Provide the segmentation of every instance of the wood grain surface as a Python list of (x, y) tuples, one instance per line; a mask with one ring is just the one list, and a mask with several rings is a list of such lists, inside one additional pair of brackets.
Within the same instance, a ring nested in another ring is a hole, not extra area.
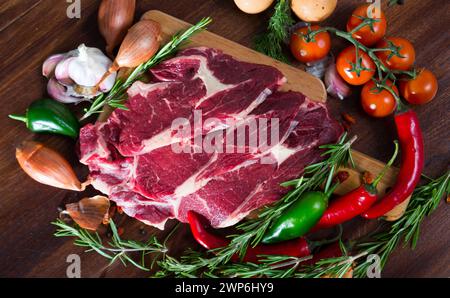
[[(146, 277), (148, 273), (140, 271), (130, 266), (124, 267), (119, 263), (109, 266), (106, 260), (94, 253), (83, 253), (83, 249), (72, 245), (72, 239), (58, 239), (52, 236), (55, 228), (49, 223), (57, 217), (58, 211), (66, 203), (76, 201), (94, 191), (90, 190), (82, 194), (63, 191), (40, 185), (27, 177), (19, 168), (14, 158), (14, 149), (17, 144), (26, 139), (35, 139), (43, 142), (63, 153), (75, 167), (80, 177), (86, 176), (86, 168), (79, 164), (73, 152), (76, 144), (63, 137), (31, 134), (25, 127), (8, 119), (6, 114), (23, 112), (30, 102), (45, 95), (45, 81), (40, 72), (42, 61), (51, 54), (70, 50), (83, 42), (90, 46), (104, 48), (104, 43), (98, 32), (96, 18), (99, 1), (81, 0), (81, 19), (69, 19), (66, 15), (67, 3), (63, 1), (42, 1), (16, 0), (1, 2), (0, 7), (0, 75), (1, 81), (0, 134), (2, 149), (0, 153), (1, 196), (0, 205), (0, 276), (13, 277), (64, 277), (67, 266), (66, 259), (69, 254), (76, 253), (82, 257), (82, 277)], [(388, 35), (407, 37), (416, 46), (417, 64), (432, 69), (439, 81), (439, 93), (435, 100), (426, 106), (416, 107), (424, 134), (426, 155), (425, 174), (435, 177), (448, 170), (449, 153), (448, 106), (449, 85), (448, 38), (445, 31), (449, 24), (447, 12), (450, 7), (447, 1), (407, 0), (405, 6), (386, 9), (388, 20)], [(136, 20), (147, 10), (157, 9), (193, 24), (203, 16), (211, 16), (215, 21), (208, 27), (211, 32), (251, 48), (253, 37), (265, 29), (271, 10), (258, 15), (247, 15), (239, 11), (231, 0), (210, 1), (202, 0), (140, 0), (137, 5)], [(448, 246), (450, 240), (448, 206), (441, 204), (440, 208), (424, 223), (418, 247), (413, 251), (406, 249), (398, 249), (391, 258), (383, 273), (384, 277), (448, 277), (450, 273)], [(366, 116), (358, 103), (358, 90), (354, 90), (354, 96), (342, 101), (330, 97), (327, 102), (333, 114), (339, 119), (342, 112), (349, 112), (357, 121), (350, 132), (359, 136), (354, 148), (385, 162), (392, 153), (392, 140), (396, 137), (392, 118), (375, 120)], [(143, 240), (157, 231), (147, 227), (136, 221), (121, 217), (118, 222), (124, 229), (124, 237)], [(336, 10), (325, 23), (344, 28), (346, 19), (359, 1), (340, 1)], [(197, 248), (187, 227), (183, 226), (170, 241), (169, 245), (172, 252), (176, 254), (188, 246)], [(356, 237), (363, 235), (377, 226), (377, 221), (366, 222), (358, 219), (346, 224), (347, 237)], [(333, 39), (333, 50), (336, 54), (346, 44)], [(163, 237), (176, 222), (169, 222), (167, 231), (159, 233)]]

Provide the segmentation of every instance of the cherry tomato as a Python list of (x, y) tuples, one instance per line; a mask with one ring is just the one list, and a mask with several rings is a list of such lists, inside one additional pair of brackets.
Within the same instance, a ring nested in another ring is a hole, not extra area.
[(407, 40), (403, 38), (395, 37), (389, 37), (377, 43), (376, 48), (384, 48), (389, 47), (388, 41), (392, 42), (395, 46), (400, 48), (399, 53), (401, 57), (395, 55), (390, 56), (392, 52), (391, 50), (382, 51), (376, 52), (377, 57), (391, 70), (409, 70), (414, 63), (415, 59), (415, 51), (413, 45)]
[(370, 57), (364, 52), (360, 50), (358, 53), (361, 60), (361, 65), (365, 70), (360, 71), (359, 75), (353, 68), (356, 61), (356, 50), (354, 46), (350, 46), (345, 49), (337, 55), (336, 64), (336, 68), (340, 76), (348, 83), (352, 85), (360, 85), (364, 84), (369, 81), (372, 77), (375, 71), (376, 67), (374, 63)]
[[(376, 9), (372, 9), (370, 13), (371, 17), (369, 17), (378, 21), (378, 22), (373, 23), (372, 28), (369, 26), (365, 26), (360, 29), (351, 35), (364, 45), (369, 46), (373, 45), (383, 38), (384, 34), (385, 35), (387, 23), (384, 13), (380, 9), (379, 13), (379, 17), (376, 17), (378, 12)], [(368, 10), (371, 5), (368, 4), (357, 7), (352, 14), (347, 23), (347, 31), (350, 32), (364, 21), (358, 17), (368, 17)]]
[(426, 69), (421, 69), (418, 73), (414, 79), (406, 80), (400, 80), (399, 88), (401, 94), (409, 103), (414, 104), (424, 104), (430, 102), (435, 96), (437, 92), (438, 88), (438, 83), (436, 78), (432, 72)]
[[(323, 58), (329, 53), (331, 45), (330, 36), (328, 32), (321, 32), (314, 36), (313, 40), (308, 42), (304, 37), (308, 32), (308, 27), (303, 27), (298, 29), (292, 34), (290, 44), (290, 48), (292, 53), (297, 60), (304, 63), (311, 62), (319, 60)], [(311, 26), (311, 31), (314, 31), (320, 29), (320, 27), (316, 25)]]
[[(386, 90), (381, 88), (377, 88), (375, 82), (371, 80), (364, 85), (361, 91), (361, 103), (363, 108), (366, 113), (373, 117), (384, 117), (390, 115), (394, 111), (396, 106), (396, 102), (394, 96), (390, 92)], [(391, 81), (387, 81), (386, 84), (389, 86), (398, 94), (397, 88), (393, 85)]]

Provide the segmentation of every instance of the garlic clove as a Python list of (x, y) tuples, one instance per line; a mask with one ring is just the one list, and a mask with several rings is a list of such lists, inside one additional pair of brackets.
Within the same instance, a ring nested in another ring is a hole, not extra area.
[(87, 186), (84, 184), (82, 185), (76, 175), (71, 165), (57, 152), (40, 143), (32, 141), (24, 141), (16, 150), (16, 159), (23, 170), (33, 179), (40, 183), (59, 188), (78, 191), (82, 191)]
[(306, 71), (311, 74), (320, 79), (323, 77), (330, 63), (331, 60), (332, 62), (332, 57), (328, 56), (325, 57), (317, 61), (315, 61), (311, 63), (307, 63), (306, 66)]
[(77, 103), (83, 101), (89, 100), (89, 99), (81, 97), (77, 97), (70, 94), (76, 94), (76, 92), (70, 92), (71, 87), (67, 87), (59, 83), (55, 78), (51, 78), (48, 82), (47, 85), (47, 93), (54, 99), (60, 102), (65, 103)]
[[(102, 92), (106, 92), (110, 90), (113, 86), (114, 85), (117, 74), (118, 73), (110, 73), (109, 76), (108, 76), (100, 83), (99, 88)], [(98, 83), (102, 78), (102, 76), (99, 76), (97, 80)]]
[(93, 230), (96, 230), (108, 215), (110, 204), (109, 199), (103, 196), (95, 196), (88, 198), (84, 198), (78, 202), (66, 205), (66, 211), (75, 222), (82, 228)]
[(48, 78), (52, 76), (53, 76), (55, 69), (58, 63), (63, 60), (67, 56), (64, 54), (56, 54), (48, 57), (44, 62), (42, 68), (42, 75)]
[(67, 86), (72, 84), (74, 83), (72, 79), (70, 78), (69, 69), (70, 63), (76, 58), (72, 57), (67, 57), (59, 62), (56, 66), (54, 74), (55, 74), (55, 77), (58, 81), (60, 83)]
[(340, 76), (337, 72), (335, 63), (333, 62), (329, 64), (329, 65), (325, 72), (324, 82), (328, 93), (333, 96), (335, 96), (342, 100), (343, 99), (347, 97), (351, 94), (351, 89), (347, 84)]

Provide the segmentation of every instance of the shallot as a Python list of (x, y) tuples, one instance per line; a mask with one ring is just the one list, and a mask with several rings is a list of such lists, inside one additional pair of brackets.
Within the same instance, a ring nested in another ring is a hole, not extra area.
[(83, 191), (89, 182), (81, 183), (77, 177), (71, 165), (57, 152), (40, 143), (32, 141), (24, 141), (16, 150), (16, 159), (23, 170), (33, 179), (40, 183), (59, 188), (78, 191)]
[(117, 46), (121, 43), (133, 21), (136, 1), (134, 0), (103, 0), (100, 5), (98, 13), (98, 19), (99, 29), (107, 44), (106, 48), (106, 52), (111, 56), (114, 49)]
[(76, 203), (66, 204), (66, 210), (62, 212), (67, 214), (82, 228), (92, 230), (96, 230), (101, 223), (108, 218), (108, 212), (110, 207), (110, 203), (109, 199), (103, 196), (96, 195), (98, 196), (84, 198)]
[(121, 68), (134, 68), (147, 61), (152, 57), (153, 57), (159, 48), (162, 37), (161, 36), (161, 27), (159, 23), (150, 19), (145, 18), (136, 23), (130, 28), (121, 45), (114, 61), (110, 67), (106, 69), (103, 75), (95, 87), (95, 89), (99, 88), (105, 79), (109, 77), (111, 73), (116, 73)]

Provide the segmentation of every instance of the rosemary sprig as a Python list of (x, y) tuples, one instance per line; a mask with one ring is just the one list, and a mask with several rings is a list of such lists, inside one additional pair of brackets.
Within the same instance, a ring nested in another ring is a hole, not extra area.
[[(371, 236), (371, 241), (357, 243), (357, 248), (364, 251), (368, 254), (377, 254), (380, 258), (380, 269), (383, 269), (390, 255), (403, 240), (404, 247), (409, 243), (412, 249), (416, 247), (420, 232), (420, 226), (426, 216), (429, 216), (437, 207), (440, 201), (444, 195), (449, 193), (450, 189), (450, 172), (448, 172), (439, 178), (432, 181), (425, 185), (417, 187), (413, 193), (409, 204), (403, 216), (392, 224), (387, 231), (381, 232)], [(366, 261), (360, 263), (354, 268), (354, 277), (366, 277), (367, 268), (372, 264)]]
[(306, 167), (304, 174), (301, 178), (290, 181), (283, 184), (285, 186), (294, 186), (294, 189), (274, 204), (263, 209), (257, 218), (249, 220), (237, 226), (237, 230), (241, 233), (230, 236), (231, 241), (227, 246), (211, 250), (213, 256), (209, 258), (205, 258), (201, 254), (189, 252), (179, 260), (172, 258), (166, 258), (158, 263), (162, 271), (158, 275), (168, 275), (172, 274), (176, 276), (190, 277), (198, 275), (214, 275), (220, 268), (231, 260), (232, 256), (238, 254), (243, 257), (249, 245), (255, 246), (260, 242), (266, 231), (274, 220), (280, 216), (282, 212), (298, 199), (304, 192), (316, 189), (325, 183), (325, 191), (330, 188), (331, 182), (336, 170), (343, 165), (353, 164), (350, 152), (350, 147), (356, 138), (347, 141), (345, 133), (336, 144), (320, 146), (326, 151), (323, 154), (324, 160)]
[[(150, 254), (165, 255), (168, 250), (165, 245), (165, 243), (161, 244), (155, 236), (150, 237), (148, 241), (144, 243), (136, 241), (120, 239), (116, 226), (112, 220), (109, 222), (112, 233), (112, 240), (106, 246), (97, 232), (91, 232), (76, 225), (72, 226), (59, 219), (51, 223), (57, 227), (57, 229), (53, 236), (60, 237), (74, 237), (76, 238), (74, 242), (75, 245), (88, 248), (86, 252), (94, 251), (106, 258), (110, 260), (110, 265), (119, 260), (126, 266), (128, 262), (141, 270), (148, 271), (153, 267), (154, 262), (152, 262), (151, 266), (147, 267), (144, 260), (146, 255)], [(129, 255), (129, 254), (135, 252), (141, 252), (141, 262), (139, 263), (133, 260)], [(158, 258), (155, 256), (154, 261)]]
[[(258, 265), (250, 262), (236, 263), (214, 263), (218, 256), (208, 258), (200, 252), (190, 252), (179, 259), (168, 257), (158, 263), (161, 269), (156, 276), (196, 277), (200, 276), (209, 277), (272, 277), (283, 278), (288, 277), (303, 278), (334, 277), (338, 278), (342, 277), (352, 268), (354, 277), (366, 277), (368, 267), (373, 263), (363, 258), (371, 254), (378, 254), (381, 259), (380, 270), (382, 270), (390, 255), (402, 241), (405, 245), (409, 243), (413, 249), (418, 241), (420, 226), (426, 216), (430, 215), (437, 207), (442, 197), (450, 192), (450, 172), (432, 181), (428, 184), (416, 188), (406, 211), (402, 218), (392, 224), (388, 230), (371, 236), (372, 240), (368, 242), (360, 241), (356, 243), (356, 248), (353, 255), (348, 255), (346, 247), (341, 244), (343, 256), (323, 259), (310, 266), (302, 266), (302, 262), (311, 258), (311, 256), (300, 258), (285, 256), (260, 256)], [(204, 267), (205, 271), (199, 272)]]
[(303, 262), (312, 258), (312, 256), (300, 257), (302, 258), (282, 255), (261, 255), (260, 257), (259, 264), (249, 262), (232, 264), (226, 265), (218, 269), (218, 273), (217, 277), (233, 277), (243, 278), (260, 277), (285, 278), (294, 277), (297, 270), (302, 263)]
[(294, 24), (295, 22), (291, 15), (290, 4), (290, 0), (279, 0), (275, 7), (274, 13), (270, 19), (268, 25), (267, 32), (263, 34), (256, 37), (254, 43), (255, 49), (260, 52), (265, 54), (275, 59), (285, 62), (289, 62), (289, 60), (283, 52), (282, 46), (284, 42), (288, 39), (288, 28)]
[(233, 238), (232, 241), (239, 242), (241, 237), (248, 237), (250, 234), (252, 239), (251, 245), (254, 246), (258, 244), (273, 221), (277, 218), (299, 198), (304, 192), (317, 189), (324, 184), (324, 192), (328, 192), (337, 169), (342, 166), (354, 165), (350, 149), (352, 143), (356, 140), (356, 136), (349, 140), (347, 140), (346, 132), (336, 144), (330, 144), (319, 147), (325, 151), (322, 155), (325, 159), (319, 162), (310, 165), (305, 168), (304, 173), (300, 178), (282, 183), (282, 186), (293, 186), (295, 188), (273, 205), (264, 208), (260, 213), (256, 219), (247, 221), (237, 226), (238, 230), (242, 231), (242, 234)]
[(177, 51), (179, 47), (189, 39), (194, 34), (204, 29), (213, 20), (209, 17), (203, 19), (196, 24), (185, 31), (177, 34), (172, 37), (170, 42), (166, 44), (149, 60), (135, 68), (125, 81), (118, 79), (113, 86), (107, 95), (101, 94), (96, 97), (89, 108), (85, 109), (85, 113), (81, 119), (82, 120), (87, 118), (96, 113), (100, 113), (103, 106), (108, 105), (115, 108), (127, 109), (126, 108), (123, 103), (125, 99), (124, 96), (126, 91), (133, 83), (141, 78), (142, 74), (152, 67), (171, 56)]

